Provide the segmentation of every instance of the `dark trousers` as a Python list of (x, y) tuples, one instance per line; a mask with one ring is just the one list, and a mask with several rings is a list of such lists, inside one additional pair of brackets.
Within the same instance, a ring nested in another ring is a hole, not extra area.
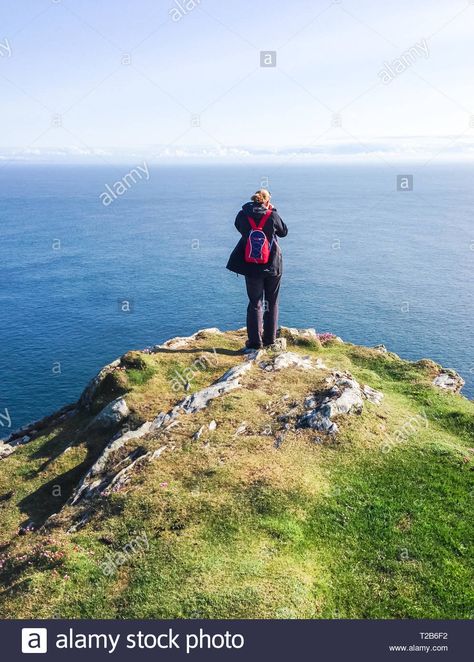
[[(249, 302), (247, 310), (247, 322), (248, 344), (252, 347), (259, 347), (262, 343), (266, 345), (275, 342), (278, 325), (278, 304), (280, 287), (281, 275), (278, 276), (245, 277), (247, 293), (249, 298)], [(262, 305), (265, 297), (265, 307)]]

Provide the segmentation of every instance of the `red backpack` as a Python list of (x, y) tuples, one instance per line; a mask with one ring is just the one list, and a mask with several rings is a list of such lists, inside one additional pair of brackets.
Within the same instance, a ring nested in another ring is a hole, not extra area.
[(249, 216), (247, 217), (251, 227), (251, 230), (248, 237), (245, 249), (245, 261), (250, 263), (263, 264), (268, 263), (272, 246), (273, 240), (270, 243), (263, 229), (265, 224), (272, 212), (271, 204), (269, 208), (263, 216), (258, 226), (253, 218)]

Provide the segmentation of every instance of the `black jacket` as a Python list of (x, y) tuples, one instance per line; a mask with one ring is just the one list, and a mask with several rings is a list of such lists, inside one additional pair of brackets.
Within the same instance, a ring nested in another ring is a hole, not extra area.
[(287, 226), (280, 217), (275, 208), (273, 208), (272, 213), (267, 220), (263, 229), (269, 240), (273, 242), (269, 260), (267, 264), (256, 264), (246, 262), (244, 256), (246, 243), (251, 227), (247, 217), (250, 216), (258, 223), (266, 212), (267, 208), (256, 203), (249, 202), (244, 204), (241, 211), (239, 211), (235, 220), (235, 226), (242, 236), (231, 254), (226, 267), (228, 270), (247, 276), (270, 276), (281, 275), (282, 271), (282, 253), (276, 237), (285, 237), (288, 232)]

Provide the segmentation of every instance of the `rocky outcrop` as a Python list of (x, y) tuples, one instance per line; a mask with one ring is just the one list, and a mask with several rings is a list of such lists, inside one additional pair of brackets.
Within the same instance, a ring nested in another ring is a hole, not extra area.
[[(114, 437), (85, 475), (69, 500), (67, 505), (74, 506), (91, 500), (98, 495), (106, 496), (123, 488), (130, 480), (137, 467), (158, 457), (168, 448), (168, 444), (161, 445), (157, 450), (147, 452), (140, 447), (134, 449), (123, 457), (123, 453), (118, 453), (130, 442), (158, 432), (165, 434), (177, 424), (180, 416), (196, 413), (208, 407), (211, 401), (241, 386), (241, 380), (251, 369), (256, 360), (262, 356), (261, 351), (246, 356), (245, 360), (229, 369), (214, 383), (186, 397), (167, 412), (162, 412), (152, 421), (147, 421), (137, 429)], [(306, 412), (297, 419), (297, 427), (308, 427), (334, 435), (338, 430), (337, 424), (331, 419), (342, 414), (360, 413), (365, 399), (379, 404), (383, 395), (367, 386), (360, 386), (349, 374), (333, 373), (327, 380), (332, 385), (322, 402), (316, 394), (305, 399)], [(279, 371), (287, 368), (312, 369), (327, 369), (320, 359), (313, 360), (309, 357), (292, 352), (280, 352), (268, 362), (259, 363), (262, 369)], [(116, 425), (128, 416), (129, 410), (123, 398), (117, 398), (103, 409), (89, 424), (89, 428), (107, 429), (110, 425)], [(87, 522), (90, 516), (87, 509), (69, 530), (76, 531)], [(193, 440), (198, 441), (205, 429), (202, 425), (193, 436)], [(285, 433), (283, 430), (275, 443), (277, 448), (283, 443)], [(207, 426), (210, 431), (214, 431), (218, 425), (213, 419)], [(237, 435), (245, 430), (245, 426), (240, 426)], [(283, 418), (288, 422), (289, 414)], [(286, 421), (285, 430), (290, 425)], [(291, 411), (292, 417), (296, 408)]]
[(181, 414), (191, 414), (201, 410), (208, 406), (210, 401), (241, 386), (240, 380), (245, 373), (249, 371), (253, 364), (253, 360), (247, 360), (230, 369), (220, 378), (213, 384), (187, 397), (176, 405), (173, 409), (166, 413), (162, 412), (155, 418), (152, 425), (155, 430), (171, 423)]
[(187, 346), (196, 340), (204, 337), (207, 335), (221, 334), (222, 332), (216, 327), (212, 327), (199, 330), (193, 334), (189, 336), (181, 337), (175, 337), (168, 340), (164, 344), (155, 345), (152, 349), (152, 351), (158, 351), (164, 349), (179, 349)]
[(278, 337), (286, 339), (289, 342), (296, 345), (303, 344), (310, 344), (313, 346), (322, 346), (315, 328), (300, 329), (291, 327), (287, 327), (281, 326), (278, 331)]
[(137, 465), (154, 460), (160, 457), (164, 451), (169, 447), (165, 445), (153, 451), (142, 453), (138, 451), (131, 454), (126, 458), (127, 462), (126, 466), (118, 471), (108, 485), (106, 486), (102, 492), (102, 496), (107, 496), (113, 492), (117, 492), (124, 488), (131, 479), (135, 470), (137, 469)]
[(270, 351), (275, 351), (279, 352), (286, 351), (287, 349), (287, 339), (283, 337), (278, 337), (280, 338), (276, 338), (275, 342), (269, 347)]
[[(90, 486), (85, 494), (69, 505), (75, 505), (83, 499), (89, 501), (99, 493), (103, 496), (106, 497), (113, 493), (122, 490), (130, 481), (134, 472), (139, 466), (157, 459), (169, 447), (163, 446), (153, 451), (145, 452), (140, 449), (137, 449), (128, 454), (124, 459), (115, 465), (115, 473), (111, 472), (109, 476), (104, 476), (103, 481), (97, 482), (96, 486)], [(90, 519), (94, 511), (93, 507), (86, 507), (80, 514), (72, 526), (69, 527), (67, 532), (72, 533), (76, 532), (86, 524)], [(53, 514), (46, 523), (45, 527), (54, 522), (59, 514)]]
[(295, 345), (310, 345), (313, 347), (321, 347), (328, 344), (343, 344), (344, 342), (340, 337), (328, 332), (318, 333), (315, 328), (304, 328), (284, 327), (285, 326), (279, 328), (278, 333), (278, 337), (287, 339), (291, 343)]
[[(84, 501), (90, 500), (99, 494), (105, 496), (122, 488), (129, 480), (134, 470), (142, 463), (156, 458), (166, 449), (166, 445), (153, 452), (144, 452), (139, 449), (135, 449), (123, 459), (114, 464), (114, 457), (129, 442), (160, 431), (165, 432), (178, 423), (179, 416), (192, 414), (207, 408), (211, 401), (241, 386), (241, 380), (251, 369), (256, 360), (262, 356), (262, 351), (246, 355), (245, 360), (229, 369), (214, 383), (188, 396), (179, 402), (169, 412), (162, 412), (152, 421), (148, 421), (136, 430), (114, 437), (84, 477), (70, 499), (68, 505), (75, 506)], [(130, 413), (123, 398), (118, 398), (106, 406), (89, 424), (89, 429), (103, 429), (119, 423)], [(314, 362), (308, 357), (302, 357), (298, 354), (290, 352), (283, 352), (274, 357), (270, 362), (272, 370), (281, 370), (288, 367), (298, 367), (304, 369), (324, 367), (319, 359)], [(83, 518), (74, 524), (71, 530), (76, 530), (86, 523), (87, 518)], [(213, 431), (218, 426), (214, 420), (208, 424), (208, 430)], [(203, 431), (203, 426), (192, 436), (195, 440), (199, 439)], [(177, 344), (181, 346), (183, 338)]]
[(381, 392), (374, 389), (367, 385), (364, 385), (361, 387), (363, 395), (366, 399), (372, 403), (377, 405), (381, 404), (384, 396)]
[(106, 446), (101, 455), (85, 475), (69, 500), (69, 505), (76, 505), (80, 500), (94, 496), (113, 480), (109, 475), (108, 466), (109, 459), (131, 440), (135, 440), (143, 437), (151, 430), (151, 422), (146, 422), (135, 431), (129, 431), (115, 438)]
[(460, 393), (465, 383), (462, 377), (453, 369), (443, 368), (441, 365), (430, 359), (423, 358), (415, 362), (414, 365), (425, 373), (431, 380), (431, 385), (444, 391), (448, 391), (454, 393)]
[(341, 415), (360, 414), (363, 409), (365, 399), (375, 404), (381, 404), (383, 394), (367, 386), (362, 386), (348, 373), (344, 374), (336, 372), (327, 380), (331, 387), (328, 392), (321, 398), (320, 393), (309, 396), (305, 401), (306, 412), (297, 420), (297, 427), (308, 427), (318, 431), (325, 432), (334, 436), (339, 430), (337, 423), (333, 419)]
[(130, 414), (130, 410), (124, 398), (122, 397), (118, 397), (103, 408), (92, 420), (86, 428), (91, 431), (96, 430), (106, 430), (116, 427), (126, 419)]
[[(104, 382), (109, 375), (124, 367), (140, 368), (140, 358), (137, 352), (131, 351), (116, 359), (102, 368), (97, 374), (87, 385), (82, 393), (78, 402), (78, 406), (82, 409), (90, 411), (95, 400)], [(155, 352), (165, 349), (179, 349), (187, 346), (197, 339), (213, 334), (218, 334), (223, 333), (217, 328), (212, 328), (202, 329), (187, 337), (177, 337), (169, 339), (165, 343), (142, 350), (146, 353)]]
[(456, 371), (448, 369), (443, 370), (434, 378), (432, 383), (435, 387), (455, 393), (459, 393), (465, 384), (465, 382), (462, 378)]
[[(88, 500), (99, 494), (107, 495), (112, 491), (116, 491), (128, 481), (133, 470), (137, 464), (149, 459), (155, 459), (164, 451), (164, 446), (159, 453), (141, 453), (137, 455), (135, 450), (116, 465), (112, 458), (130, 441), (142, 438), (151, 432), (155, 432), (161, 429), (166, 430), (175, 424), (179, 415), (195, 413), (207, 407), (210, 401), (240, 386), (240, 379), (252, 366), (252, 361), (246, 361), (228, 370), (213, 384), (187, 397), (179, 403), (168, 413), (161, 412), (153, 421), (146, 422), (134, 431), (129, 431), (114, 438), (106, 447), (100, 456), (83, 478), (67, 504), (75, 505), (84, 500)], [(112, 418), (113, 424), (117, 424), (117, 416), (124, 416), (128, 408), (117, 400), (106, 406), (92, 422), (96, 428), (98, 419), (101, 426)]]
[(90, 410), (91, 406), (102, 383), (106, 377), (120, 366), (121, 361), (120, 357), (112, 362), (103, 367), (98, 373), (87, 385), (81, 395), (78, 403), (80, 408)]
[(374, 345), (373, 349), (380, 352), (381, 353), (387, 354), (389, 352), (384, 344), (380, 344), (375, 346)]
[(20, 446), (28, 443), (34, 439), (47, 428), (61, 423), (76, 413), (77, 409), (77, 404), (71, 404), (64, 407), (52, 414), (25, 426), (13, 432), (7, 437), (0, 441), (0, 460), (6, 458), (11, 454)]
[(7, 443), (1, 442), (0, 445), (0, 460), (1, 460), (7, 457), (15, 451), (15, 447)]
[(296, 368), (304, 370), (308, 370), (316, 368), (323, 369), (326, 367), (319, 358), (315, 362), (308, 356), (303, 356), (294, 352), (282, 352), (270, 361), (264, 361), (259, 364), (261, 368), (267, 371), (277, 371), (288, 368)]
[[(205, 410), (214, 400), (248, 384), (251, 389), (257, 386), (258, 380), (265, 381), (265, 389), (272, 390), (272, 378), (280, 384), (279, 375), (262, 375), (261, 370), (270, 373), (291, 369), (306, 371), (306, 375), (292, 374), (287, 381), (298, 380), (311, 383), (314, 390), (303, 402), (292, 401), (289, 392), (276, 404), (270, 400), (267, 411), (273, 424), (265, 426), (270, 430), (257, 429), (243, 421), (235, 429), (234, 438), (249, 434), (274, 436), (274, 447), (280, 449), (290, 431), (306, 437), (300, 428), (309, 428), (318, 432), (313, 441), (319, 444), (338, 433), (342, 417), (361, 414), (367, 402), (378, 405), (382, 402), (383, 394), (367, 385), (361, 385), (350, 373), (331, 371), (318, 356), (323, 335), (324, 344), (343, 341), (330, 334), (317, 334), (315, 329), (299, 329), (282, 327), (276, 344), (267, 350), (250, 350), (213, 383), (185, 397), (166, 410), (152, 409), (153, 414), (145, 414), (150, 419), (158, 411), (156, 417), (147, 421), (134, 430), (112, 434), (127, 420), (130, 425), (134, 419), (124, 397), (108, 387), (122, 377), (129, 389), (127, 370), (145, 370), (154, 363), (154, 358), (143, 354), (188, 348), (188, 352), (198, 351), (205, 343), (193, 347), (192, 343), (208, 336), (222, 333), (216, 328), (204, 329), (186, 337), (177, 337), (141, 352), (129, 352), (106, 366), (89, 382), (79, 401), (81, 426), (80, 433), (94, 432), (93, 441), (103, 439), (103, 451), (83, 476), (66, 505), (76, 520), (69, 530), (76, 531), (87, 522), (95, 507), (93, 500), (98, 496), (107, 496), (124, 488), (139, 468), (180, 446), (180, 435), (172, 436), (176, 425), (185, 427), (181, 418)], [(71, 405), (54, 415), (14, 433), (0, 445), (0, 459), (8, 457), (18, 446), (31, 440), (40, 429), (63, 420), (78, 409)], [(464, 383), (457, 373), (431, 364), (419, 366), (425, 387), (430, 381), (438, 388), (458, 392)], [(208, 420), (199, 422), (186, 433), (188, 438), (207, 446), (216, 429), (225, 433), (225, 427), (215, 412), (215, 421), (209, 412)], [(294, 351), (287, 351), (287, 343), (308, 347), (306, 351), (310, 356)], [(376, 351), (388, 355), (377, 358), (384, 364), (395, 356), (380, 345)], [(247, 380), (243, 381), (255, 364), (259, 369)], [(327, 352), (328, 361), (333, 361), (337, 352)], [(281, 427), (275, 432), (274, 421)], [(348, 357), (342, 352), (343, 361)], [(59, 515), (52, 515), (51, 522)]]

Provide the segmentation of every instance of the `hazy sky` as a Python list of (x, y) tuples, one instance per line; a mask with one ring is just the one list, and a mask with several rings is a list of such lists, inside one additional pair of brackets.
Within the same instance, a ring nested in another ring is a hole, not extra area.
[[(467, 0), (294, 0), (241, 0), (234, 2), (208, 0), (17, 0), (0, 5), (0, 127), (0, 154), (16, 153), (27, 157), (54, 150), (82, 154), (102, 150), (107, 156), (129, 151), (140, 153), (176, 153), (209, 148), (222, 152), (248, 150), (329, 149), (336, 153), (365, 152), (368, 145), (416, 153), (437, 144), (464, 155), (473, 154), (474, 120), (474, 3)], [(276, 67), (260, 67), (260, 51), (276, 51)]]

